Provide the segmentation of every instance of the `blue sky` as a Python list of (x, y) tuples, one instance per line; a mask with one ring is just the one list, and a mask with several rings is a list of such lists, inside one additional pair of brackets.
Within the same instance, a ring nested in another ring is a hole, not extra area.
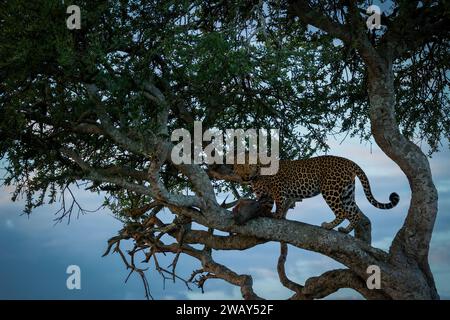
[[(72, 219), (71, 223), (54, 224), (55, 213), (59, 206), (46, 206), (35, 210), (30, 217), (22, 215), (23, 202), (11, 203), (11, 189), (1, 188), (0, 193), (0, 299), (144, 299), (142, 283), (137, 275), (132, 275), (125, 285), (124, 281), (128, 273), (117, 254), (101, 258), (106, 246), (106, 241), (117, 233), (122, 225), (107, 210), (91, 213)], [(360, 144), (357, 140), (347, 139), (341, 144), (333, 140), (329, 154), (344, 156), (357, 162), (367, 173), (375, 196), (379, 201), (387, 201), (389, 194), (394, 191), (400, 195), (400, 204), (393, 209), (385, 211), (377, 209), (370, 205), (364, 196), (359, 181), (356, 186), (358, 205), (372, 221), (374, 246), (387, 250), (395, 234), (402, 224), (408, 208), (410, 193), (407, 180), (396, 164), (384, 155), (375, 144)], [(447, 146), (430, 159), (434, 180), (439, 192), (439, 211), (431, 245), (430, 262), (441, 298), (450, 298), (450, 172), (449, 167), (450, 153)], [(254, 290), (263, 297), (281, 299), (289, 297), (290, 292), (282, 287), (277, 279), (276, 268), (279, 246), (275, 243), (269, 243), (245, 251), (221, 252), (214, 253), (216, 260), (227, 265), (237, 272), (251, 274), (254, 278)], [(189, 292), (183, 283), (167, 281), (164, 289), (162, 278), (151, 268), (147, 273), (152, 295), (157, 299), (241, 299), (239, 289), (219, 280), (208, 280), (204, 295), (194, 285)], [(311, 277), (341, 265), (326, 257), (315, 253), (290, 247), (287, 265), (287, 274), (294, 280), (301, 282)], [(319, 195), (300, 203), (288, 213), (288, 219), (293, 219), (316, 225), (333, 219), (333, 214)], [(66, 285), (66, 267), (73, 264), (81, 267), (81, 290), (67, 290)], [(101, 196), (80, 191), (77, 198), (88, 209), (96, 209), (103, 200)], [(187, 278), (200, 264), (188, 257), (182, 257), (178, 264), (178, 273)], [(348, 289), (342, 289), (330, 298), (358, 299), (360, 294)], [(161, 258), (162, 267), (169, 265), (173, 257)]]

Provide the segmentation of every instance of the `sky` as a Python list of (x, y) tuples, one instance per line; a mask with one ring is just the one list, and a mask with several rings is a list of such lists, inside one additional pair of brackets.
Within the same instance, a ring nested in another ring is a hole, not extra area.
[[(138, 275), (133, 274), (125, 284), (128, 272), (117, 254), (101, 257), (106, 248), (107, 240), (121, 229), (122, 224), (106, 209), (72, 218), (71, 222), (55, 223), (55, 214), (59, 205), (47, 206), (36, 209), (29, 217), (22, 214), (23, 202), (11, 202), (11, 188), (4, 188), (0, 189), (0, 299), (144, 299), (143, 285)], [(393, 162), (373, 143), (360, 144), (357, 139), (347, 139), (342, 143), (338, 140), (330, 141), (331, 149), (329, 154), (347, 157), (360, 165), (368, 176), (376, 199), (386, 203), (390, 193), (396, 191), (400, 196), (400, 204), (391, 210), (380, 210), (370, 205), (363, 193), (360, 183), (356, 182), (357, 202), (362, 211), (372, 220), (373, 245), (387, 251), (394, 236), (404, 221), (410, 198), (410, 192), (407, 180), (397, 165)], [(446, 145), (441, 152), (434, 154), (430, 161), (434, 181), (439, 193), (439, 210), (431, 244), (429, 260), (441, 299), (450, 299), (450, 190), (449, 149)], [(214, 252), (215, 261), (224, 264), (239, 273), (252, 274), (254, 281), (254, 291), (264, 298), (284, 299), (293, 294), (279, 283), (276, 268), (280, 245), (272, 242), (244, 251)], [(220, 280), (207, 280), (204, 295), (194, 284), (189, 291), (183, 282), (164, 281), (151, 266), (147, 272), (152, 296), (156, 299), (241, 299), (240, 289)], [(341, 265), (325, 256), (290, 246), (286, 267), (288, 276), (293, 280), (302, 283), (310, 276), (315, 276)], [(288, 212), (287, 218), (317, 225), (335, 218), (320, 195), (299, 203)], [(102, 196), (81, 190), (76, 193), (78, 201), (87, 209), (96, 209), (103, 201)], [(81, 272), (81, 290), (69, 290), (65, 284), (69, 275), (65, 272), (69, 265), (79, 265)], [(201, 267), (196, 260), (182, 256), (178, 264), (178, 273), (187, 279), (193, 270)], [(328, 298), (337, 299), (360, 299), (361, 295), (350, 289), (342, 289)], [(168, 266), (174, 257), (160, 259), (161, 266)]]

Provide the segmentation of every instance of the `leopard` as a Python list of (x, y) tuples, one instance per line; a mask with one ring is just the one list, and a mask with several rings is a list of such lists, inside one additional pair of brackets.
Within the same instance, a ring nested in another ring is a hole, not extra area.
[(248, 158), (244, 164), (233, 164), (233, 171), (241, 179), (243, 184), (249, 184), (255, 196), (257, 201), (261, 201), (265, 209), (271, 211), (275, 202), (276, 208), (274, 218), (282, 219), (286, 217), (288, 210), (294, 207), (295, 203), (321, 194), (327, 204), (335, 214), (335, 219), (330, 222), (322, 222), (321, 227), (330, 230), (335, 228), (347, 219), (350, 223), (345, 227), (339, 227), (338, 231), (348, 234), (358, 225), (363, 214), (355, 201), (355, 180), (356, 176), (361, 183), (366, 197), (373, 206), (380, 209), (391, 209), (399, 203), (400, 198), (398, 194), (394, 192), (389, 195), (389, 203), (381, 203), (374, 198), (367, 175), (355, 162), (343, 157), (324, 155), (298, 160), (279, 160), (279, 169), (274, 175), (261, 175), (261, 164), (248, 164)]

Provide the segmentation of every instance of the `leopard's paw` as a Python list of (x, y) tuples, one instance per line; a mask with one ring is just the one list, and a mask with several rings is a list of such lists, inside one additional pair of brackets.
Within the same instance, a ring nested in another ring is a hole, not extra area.
[(331, 230), (333, 228), (331, 224), (326, 222), (323, 222), (321, 225), (321, 227), (327, 229), (327, 230)]
[(351, 229), (346, 228), (342, 227), (340, 227), (339, 226), (338, 231), (342, 233), (347, 234), (351, 231), (353, 230)]

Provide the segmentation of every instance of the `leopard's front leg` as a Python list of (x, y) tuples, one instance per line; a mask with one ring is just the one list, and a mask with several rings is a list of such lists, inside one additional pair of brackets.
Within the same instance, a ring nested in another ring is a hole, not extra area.
[(281, 199), (275, 200), (276, 207), (276, 211), (274, 217), (278, 219), (282, 219), (286, 218), (287, 213), (290, 208), (295, 204), (295, 202), (288, 199), (282, 198)]
[(260, 215), (260, 216), (267, 217), (272, 217), (272, 212), (271, 212), (274, 202), (273, 198), (270, 195), (266, 194), (260, 194), (258, 195), (257, 196), (257, 200), (260, 204), (262, 209)]
[(261, 216), (269, 217), (273, 216), (271, 211), (274, 203), (274, 199), (273, 198), (269, 193), (267, 189), (260, 187), (256, 185), (252, 185), (252, 189), (256, 197), (256, 199), (260, 204), (262, 209)]

